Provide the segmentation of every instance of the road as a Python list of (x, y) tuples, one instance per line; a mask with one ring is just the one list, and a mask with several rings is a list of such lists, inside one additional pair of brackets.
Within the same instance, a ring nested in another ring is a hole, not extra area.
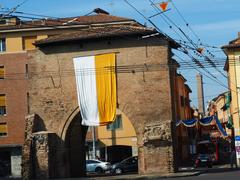
[(172, 179), (173, 180), (173, 179), (182, 180), (240, 180), (240, 170), (236, 171), (230, 171), (214, 172), (204, 173), (199, 175), (199, 176), (184, 177), (172, 178), (164, 178), (162, 179), (168, 180)]
[[(127, 179), (134, 180), (146, 180), (171, 180), (240, 180), (240, 170), (231, 170), (227, 169), (229, 170), (215, 170), (208, 172), (203, 173), (199, 175), (194, 176), (182, 177), (170, 177), (166, 178), (154, 176), (146, 177), (140, 177), (137, 175), (126, 175), (128, 174), (117, 176), (109, 176), (95, 177), (75, 178), (64, 178), (59, 180), (129, 180)], [(19, 179), (11, 178), (0, 178), (0, 180), (20, 180), (20, 177)], [(59, 179), (55, 179), (53, 180), (57, 180)]]

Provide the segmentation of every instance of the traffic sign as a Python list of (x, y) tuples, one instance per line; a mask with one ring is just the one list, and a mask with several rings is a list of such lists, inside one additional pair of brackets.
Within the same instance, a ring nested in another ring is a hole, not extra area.
[(235, 146), (236, 154), (237, 158), (240, 158), (240, 136), (235, 136)]

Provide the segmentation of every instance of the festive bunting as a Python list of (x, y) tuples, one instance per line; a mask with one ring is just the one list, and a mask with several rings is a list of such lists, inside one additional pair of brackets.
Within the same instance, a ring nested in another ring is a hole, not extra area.
[(187, 127), (194, 127), (196, 124), (197, 120), (195, 119), (191, 119), (189, 120), (182, 120), (182, 124), (183, 124)]
[(211, 124), (214, 120), (216, 123), (216, 125), (218, 129), (222, 136), (226, 137), (227, 135), (226, 131), (224, 129), (221, 124), (221, 123), (218, 118), (217, 116), (211, 116), (197, 120), (196, 119), (184, 120), (179, 120), (176, 122), (176, 126), (178, 126), (182, 124), (187, 127), (194, 127), (197, 123), (198, 122), (203, 126), (207, 126), (211, 125)]
[(162, 11), (166, 11), (167, 10), (168, 2), (162, 2), (161, 4), (160, 2), (160, 7)]

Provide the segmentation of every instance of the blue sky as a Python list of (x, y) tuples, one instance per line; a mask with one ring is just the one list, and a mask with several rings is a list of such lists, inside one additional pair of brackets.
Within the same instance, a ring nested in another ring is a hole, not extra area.
[[(201, 39), (203, 43), (220, 47), (226, 44), (231, 40), (237, 38), (237, 32), (240, 31), (240, 15), (239, 10), (240, 4), (240, 0), (172, 0), (194, 31)], [(60, 17), (77, 16), (87, 14), (95, 8), (99, 7), (109, 12), (114, 15), (132, 18), (144, 24), (146, 21), (122, 0), (29, 0), (16, 10), (31, 13)], [(205, 101), (206, 101), (214, 97), (218, 94), (227, 90), (215, 82), (203, 76), (204, 80)], [(193, 92), (191, 95), (193, 105), (197, 106), (196, 83), (195, 79), (196, 71), (194, 70), (182, 70), (181, 72), (186, 78)], [(169, 4), (170, 10), (165, 14), (169, 17), (180, 27), (194, 40), (196, 40), (195, 36), (191, 33), (177, 13), (173, 6)], [(152, 16), (155, 12), (148, 0), (128, 0), (134, 5), (143, 13), (147, 16)], [(162, 30), (174, 38), (179, 39), (176, 33), (170, 29), (168, 25), (164, 22), (160, 16), (158, 16), (152, 19), (158, 26)], [(12, 8), (24, 1), (22, 0), (0, 0), (1, 7), (6, 8)], [(227, 85), (226, 79), (213, 69), (209, 69), (211, 72)], [(216, 57), (224, 57), (223, 53), (215, 52)], [(161, 0), (153, 0), (155, 3), (163, 1)], [(219, 52), (219, 49), (215, 50)]]

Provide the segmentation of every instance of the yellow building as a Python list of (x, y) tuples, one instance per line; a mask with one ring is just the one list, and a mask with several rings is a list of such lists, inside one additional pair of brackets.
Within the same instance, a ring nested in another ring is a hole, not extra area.
[(119, 110), (117, 110), (117, 114), (116, 119), (111, 125), (97, 127), (98, 149), (98, 153), (99, 157), (113, 163), (118, 162), (128, 157), (132, 156), (136, 156), (138, 155), (137, 146), (137, 138), (135, 130), (133, 126), (130, 121), (124, 113)]
[(70, 33), (74, 31), (88, 29), (90, 26), (93, 30), (94, 27), (105, 26), (115, 26), (123, 24), (138, 24), (135, 20), (113, 16), (109, 15), (107, 12), (103, 13), (99, 9), (95, 9), (96, 15), (85, 16), (73, 17), (69, 18), (49, 19), (44, 19), (32, 21), (21, 21), (18, 17), (14, 16), (6, 16), (1, 20), (0, 29), (0, 53), (12, 52), (10, 53), (34, 49), (35, 47), (33, 43), (37, 40), (43, 39), (52, 36), (60, 34)]
[[(227, 128), (229, 124), (230, 127), (231, 121), (231, 116), (230, 109), (227, 104), (229, 100), (228, 99), (230, 96), (230, 92), (228, 91), (220, 94), (209, 102), (208, 109), (209, 114), (210, 116), (215, 115), (217, 115), (218, 118), (223, 126), (223, 127), (226, 131), (228, 136), (231, 137), (232, 133), (231, 129)], [(219, 131), (216, 131), (214, 136), (220, 137), (221, 135)]]
[[(240, 136), (240, 60), (240, 33), (239, 36), (234, 40), (230, 41), (228, 45), (223, 46), (222, 48), (227, 56), (227, 60), (225, 64), (224, 70), (227, 71), (228, 75), (228, 85), (231, 92), (232, 99), (230, 109), (231, 114), (233, 119), (234, 131), (234, 135), (236, 136)], [(237, 159), (238, 165), (240, 165), (240, 157), (239, 155)]]

